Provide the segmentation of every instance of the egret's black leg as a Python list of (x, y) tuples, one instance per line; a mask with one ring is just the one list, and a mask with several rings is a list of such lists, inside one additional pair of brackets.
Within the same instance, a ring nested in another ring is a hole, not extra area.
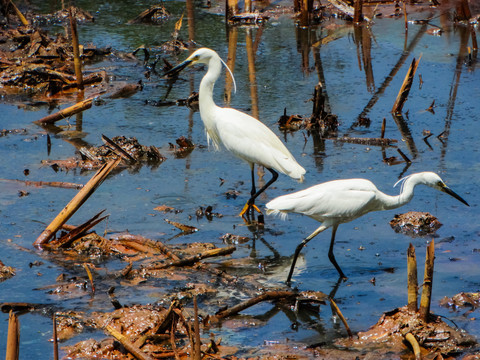
[(303, 247), (312, 239), (310, 238), (306, 238), (298, 245), (295, 251), (292, 262), (290, 270), (287, 278), (286, 283), (289, 286), (291, 284), (291, 280), (296, 263), (298, 256)]
[(327, 229), (329, 226), (322, 225), (319, 227), (311, 234), (300, 243), (297, 247), (295, 251), (292, 263), (287, 279), (286, 284), (290, 286), (291, 280), (291, 279), (298, 256), (303, 247), (313, 238), (321, 232)]
[[(262, 212), (255, 205), (255, 199), (267, 189), (270, 185), (276, 181), (278, 177), (278, 173), (274, 170), (270, 168), (266, 168), (271, 172), (272, 176), (272, 177), (262, 188), (251, 195), (250, 199), (249, 199), (239, 215), (243, 217), (246, 212), (250, 209), (253, 208), (259, 212), (260, 213)], [(252, 180), (253, 178), (253, 167), (252, 169)], [(252, 189), (253, 191), (253, 186)]]
[(256, 191), (255, 181), (254, 170), (254, 165), (252, 165), (251, 168), (251, 183), (252, 181), (251, 197), (253, 197), (255, 195)]
[(346, 280), (347, 278), (336, 261), (335, 257), (333, 253), (333, 248), (335, 239), (336, 231), (337, 231), (338, 225), (334, 225), (332, 228), (332, 234), (328, 255), (329, 259), (331, 262), (335, 267), (341, 279)]

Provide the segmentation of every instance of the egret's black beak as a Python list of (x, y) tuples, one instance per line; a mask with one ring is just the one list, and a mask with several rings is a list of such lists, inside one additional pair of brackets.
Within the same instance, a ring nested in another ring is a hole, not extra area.
[(442, 186), (442, 191), (450, 195), (466, 205), (469, 206), (469, 204), (461, 197), (449, 188), (450, 187), (445, 186), (443, 188)]
[(186, 60), (169, 70), (162, 75), (165, 76), (169, 76), (178, 74), (181, 71), (193, 62), (191, 61), (193, 60), (187, 59)]

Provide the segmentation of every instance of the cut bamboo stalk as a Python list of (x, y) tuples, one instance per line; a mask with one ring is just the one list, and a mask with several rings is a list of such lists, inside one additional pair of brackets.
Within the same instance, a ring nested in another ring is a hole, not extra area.
[(415, 358), (415, 360), (420, 360), (421, 358), (421, 353), (419, 344), (415, 337), (410, 332), (405, 335), (405, 339), (410, 343), (414, 352)]
[(407, 99), (413, 82), (414, 76), (420, 61), (421, 57), (417, 60), (414, 58), (408, 70), (397, 97), (393, 107), (391, 111), (394, 114), (401, 114), (403, 106)]
[(140, 360), (153, 360), (153, 358), (143, 352), (131, 342), (122, 334), (110, 325), (105, 326), (105, 330), (124, 346), (125, 349), (137, 359)]
[(75, 114), (90, 108), (92, 107), (93, 97), (87, 99), (77, 103), (76, 104), (40, 119), (35, 121), (36, 124), (51, 124), (55, 122), (69, 117)]
[(10, 309), (9, 316), (8, 331), (6, 349), (6, 355), (5, 360), (19, 360), (19, 350), (20, 328), (19, 321), (17, 315)]
[(13, 2), (13, 1), (10, 0), (10, 4), (11, 4), (16, 14), (17, 15), (24, 26), (29, 26), (29, 22), (28, 21), (21, 12), (16, 6)]
[(97, 172), (64, 208), (39, 236), (34, 243), (34, 246), (40, 246), (46, 244), (53, 236), (56, 232), (81, 206), (93, 193), (102, 183), (111, 171), (123, 160), (120, 157), (102, 166)]
[(418, 289), (417, 268), (417, 264), (415, 251), (415, 247), (410, 243), (407, 253), (407, 270), (408, 292), (408, 305), (407, 307), (410, 312), (415, 312), (419, 309), (417, 307), (418, 303)]
[(74, 58), (74, 65), (77, 83), (78, 90), (82, 90), (84, 89), (82, 69), (82, 66), (80, 58), (80, 52), (79, 47), (78, 34), (76, 20), (73, 14), (73, 7), (69, 7), (69, 17), (71, 29), (72, 41), (73, 50)]
[(420, 317), (423, 321), (428, 322), (429, 313), (430, 313), (431, 298), (433, 281), (434, 259), (434, 241), (433, 238), (427, 248), (426, 255), (424, 280), (422, 290), (419, 313), (420, 313)]

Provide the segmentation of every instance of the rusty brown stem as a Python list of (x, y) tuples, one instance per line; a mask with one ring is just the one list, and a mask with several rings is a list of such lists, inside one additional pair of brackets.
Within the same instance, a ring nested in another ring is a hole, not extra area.
[(24, 184), (26, 186), (30, 186), (41, 187), (46, 186), (63, 188), (68, 189), (73, 189), (80, 190), (85, 185), (81, 184), (71, 183), (67, 182), (47, 181), (29, 181), (14, 179), (0, 179), (0, 181), (9, 182), (16, 182)]
[(74, 8), (70, 7), (69, 12), (69, 17), (71, 29), (72, 41), (73, 50), (74, 58), (74, 66), (76, 77), (77, 82), (77, 86), (80, 91), (84, 89), (83, 79), (82, 66), (80, 58), (80, 51), (79, 47), (78, 34), (76, 20), (73, 14), (73, 9)]
[(403, 82), (394, 104), (391, 111), (393, 114), (397, 114), (402, 113), (402, 109), (408, 97), (413, 81), (416, 70), (420, 61), (420, 57), (417, 61), (414, 57), (411, 64)]
[(428, 322), (429, 315), (430, 311), (431, 299), (433, 280), (434, 260), (434, 241), (433, 238), (427, 248), (426, 254), (425, 267), (425, 271), (422, 292), (419, 311), (420, 317), (423, 321)]

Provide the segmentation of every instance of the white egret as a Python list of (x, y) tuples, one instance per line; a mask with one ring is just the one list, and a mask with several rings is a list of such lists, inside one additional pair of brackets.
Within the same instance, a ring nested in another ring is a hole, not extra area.
[(451, 195), (469, 207), (467, 202), (449, 188), (435, 172), (423, 172), (410, 175), (398, 181), (394, 186), (401, 182), (402, 183), (400, 195), (391, 196), (379, 191), (371, 181), (364, 179), (357, 179), (335, 180), (316, 185), (301, 191), (277, 197), (266, 204), (267, 214), (279, 214), (284, 217), (290, 212), (304, 214), (322, 223), (314, 232), (307, 237), (297, 246), (286, 284), (290, 283), (298, 255), (303, 247), (314, 237), (332, 226), (332, 233), (328, 256), (331, 262), (335, 267), (341, 278), (347, 279), (336, 261), (333, 252), (333, 248), (337, 229), (340, 224), (349, 222), (370, 212), (388, 210), (397, 208), (409, 202), (413, 198), (415, 185), (426, 185)]
[[(205, 127), (208, 141), (212, 140), (216, 150), (222, 145), (238, 157), (249, 163), (251, 170), (252, 187), (250, 198), (240, 213), (241, 217), (252, 208), (261, 213), (254, 203), (256, 198), (270, 186), (278, 177), (278, 172), (285, 174), (296, 180), (303, 181), (303, 176), (306, 172), (304, 168), (300, 166), (289, 151), (277, 136), (264, 124), (251, 116), (232, 108), (223, 108), (216, 105), (213, 99), (213, 91), (215, 83), (221, 73), (222, 62), (231, 74), (230, 70), (216, 52), (207, 48), (201, 48), (192, 53), (185, 61), (168, 71), (165, 75), (177, 73), (186, 67), (197, 63), (206, 64), (208, 68), (207, 72), (201, 81), (199, 89), (199, 103), (200, 115)], [(272, 177), (260, 190), (256, 191), (254, 175), (254, 164), (262, 165), (271, 172)]]

